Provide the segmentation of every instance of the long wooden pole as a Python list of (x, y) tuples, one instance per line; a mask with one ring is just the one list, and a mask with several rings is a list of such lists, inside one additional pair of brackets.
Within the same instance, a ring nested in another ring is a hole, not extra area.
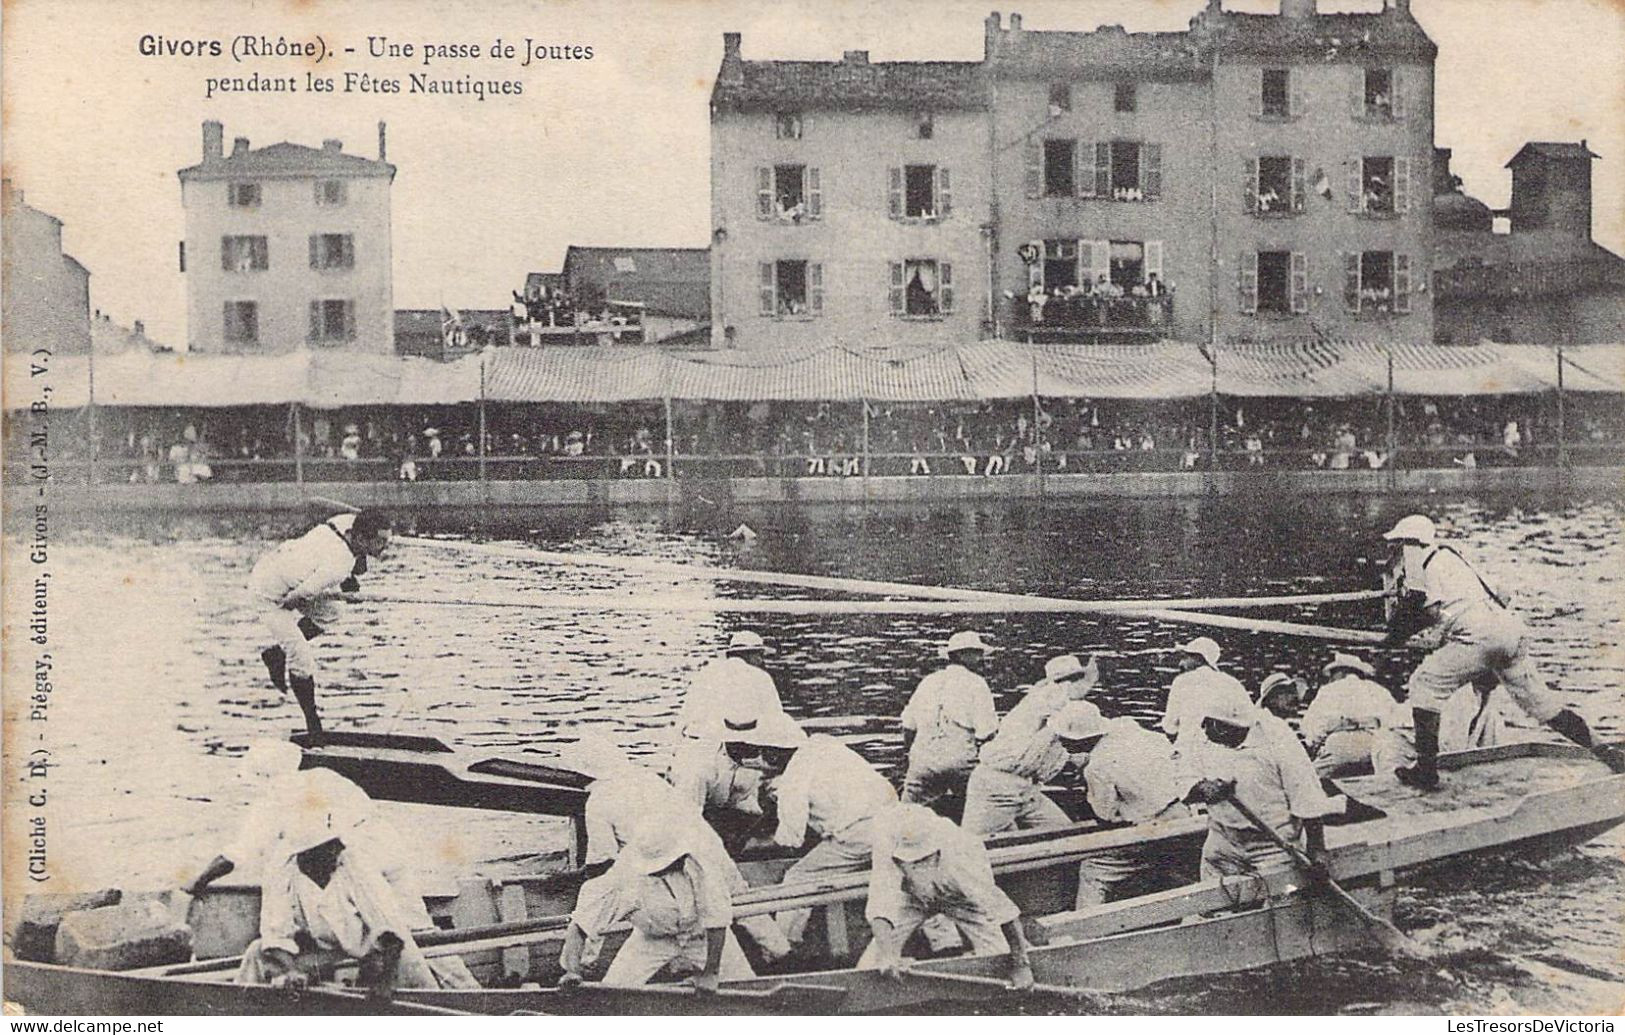
[(485, 358), (482, 354), (480, 362), (479, 398), (478, 405), (478, 430), (479, 438), (478, 461), (478, 480), (483, 484), (487, 479), (487, 414), (485, 372)]
[(672, 399), (668, 393), (663, 399), (666, 440), (666, 476), (669, 481), (675, 479), (675, 447), (676, 443)]
[(1395, 419), (1395, 375), (1393, 354), (1391, 349), (1386, 351), (1387, 366), (1385, 451), (1388, 457), (1386, 464), (1388, 474), (1387, 481), (1390, 490), (1394, 487), (1397, 477), (1396, 471), (1397, 461), (1397, 443)]
[(295, 466), (296, 484), (302, 486), (304, 482), (303, 447), (301, 438), (300, 417), (300, 407), (297, 401), (290, 402), (290, 410), (289, 417), (292, 428)]
[(1559, 469), (1567, 468), (1565, 368), (1564, 349), (1559, 345), (1556, 350), (1557, 371), (1556, 419), (1558, 440), (1557, 455)]

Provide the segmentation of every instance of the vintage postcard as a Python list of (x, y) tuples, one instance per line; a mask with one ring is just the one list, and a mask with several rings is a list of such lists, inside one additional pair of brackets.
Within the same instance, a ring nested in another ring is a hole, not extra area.
[(4, 9), (3, 995), (8, 1013), (53, 1017), (285, 1015), (1614, 1015), (1625, 1001), (1625, 600), (1625, 6), (1608, 0), (1022, 0), (1018, 10), (965, 0), (455, 0), (11, 1)]

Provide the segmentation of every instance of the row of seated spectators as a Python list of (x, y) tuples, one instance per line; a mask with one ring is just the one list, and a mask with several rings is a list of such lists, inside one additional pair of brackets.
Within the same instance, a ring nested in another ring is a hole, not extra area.
[[(868, 474), (893, 475), (1166, 471), (1220, 468), (1351, 469), (1547, 464), (1555, 461), (1558, 422), (1551, 402), (1527, 397), (1396, 399), (1391, 440), (1384, 400), (1222, 400), (1216, 413), (1207, 399), (1160, 402), (1060, 399), (924, 405), (870, 404), (867, 420), (861, 403), (675, 404), (674, 440), (668, 447), (661, 404), (600, 406), (490, 405), (486, 414), (484, 455), (486, 478), (726, 476), (854, 476), (862, 474), (867, 435)], [(480, 416), (475, 406), (305, 411), (296, 431), (286, 408), (260, 407), (183, 410), (98, 409), (94, 428), (101, 479), (133, 482), (290, 480), (300, 468), (306, 480), (456, 479), (480, 477)], [(1578, 460), (1625, 445), (1625, 409), (1616, 397), (1570, 399), (1564, 421), (1570, 453)], [(51, 449), (58, 462), (89, 459), (88, 419), (82, 414), (60, 424)]]

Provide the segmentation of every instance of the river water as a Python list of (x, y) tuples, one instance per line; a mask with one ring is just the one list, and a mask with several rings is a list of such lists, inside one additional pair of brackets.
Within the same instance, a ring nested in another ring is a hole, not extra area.
[[(1625, 728), (1625, 637), (1621, 636), (1625, 543), (1618, 501), (1562, 500), (1539, 507), (1493, 498), (1297, 497), (1268, 500), (976, 504), (864, 510), (839, 507), (703, 508), (675, 511), (520, 511), (498, 516), (441, 511), (402, 516), (410, 531), (573, 551), (1086, 598), (1259, 595), (1369, 588), (1378, 585), (1379, 535), (1401, 514), (1424, 508), (1459, 537), (1490, 580), (1513, 589), (1539, 640), (1535, 653), (1550, 681), (1606, 735)], [(591, 724), (639, 752), (657, 746), (689, 676), (738, 628), (756, 628), (776, 650), (769, 663), (790, 712), (799, 716), (895, 716), (949, 632), (974, 627), (997, 646), (987, 673), (1005, 711), (1054, 653), (1094, 653), (1103, 663), (1106, 710), (1150, 720), (1174, 671), (1167, 649), (1191, 630), (1140, 619), (1048, 614), (933, 616), (580, 613), (446, 605), (350, 606), (319, 642), (323, 710), (330, 727), (433, 735), (453, 744), (516, 757)], [(51, 856), (58, 887), (168, 887), (194, 874), (230, 833), (251, 793), (238, 777), (237, 755), (251, 738), (282, 736), (298, 725), (297, 707), (268, 686), (256, 654), (262, 641), (242, 588), (253, 561), (278, 540), (301, 530), (299, 516), (124, 515), (66, 532), (51, 550), (54, 684), (48, 727), (53, 752)], [(1453, 952), (1444, 966), (1405, 967), (1374, 958), (1310, 963), (1201, 982), (1170, 982), (1111, 1004), (1133, 1012), (1543, 1011), (1620, 1008), (1625, 838), (1618, 832), (1553, 860), (1508, 859), (1461, 869), (1405, 893), (1399, 916)], [(825, 596), (783, 589), (524, 562), (449, 549), (399, 546), (367, 576), (368, 591), (420, 596), (626, 592), (712, 596)], [(559, 821), (401, 805), (383, 805), (440, 877), (523, 870), (564, 843)], [(1317, 641), (1221, 632), (1226, 668), (1251, 686), (1276, 667), (1314, 676), (1331, 652)], [(1375, 627), (1377, 604), (1352, 604), (1271, 614), (1327, 624)], [(880, 723), (854, 745), (894, 776), (901, 745)], [(1401, 686), (1414, 654), (1370, 652), (1386, 684)], [(728, 538), (741, 522), (758, 533), (753, 540)]]

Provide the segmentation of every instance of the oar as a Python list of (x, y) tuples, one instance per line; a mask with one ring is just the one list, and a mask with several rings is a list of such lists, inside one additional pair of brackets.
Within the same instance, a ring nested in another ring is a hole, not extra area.
[[(1400, 930), (1390, 921), (1372, 912), (1355, 898), (1334, 879), (1328, 875), (1323, 882), (1331, 892), (1374, 931), (1387, 949), (1397, 954), (1414, 959), (1429, 959), (1433, 955), (1428, 949)], [(1313, 863), (1303, 851), (1283, 838), (1237, 797), (1232, 793), (1227, 799), (1248, 822), (1278, 847), (1287, 853), (1298, 866), (1307, 872), (1313, 872)]]
[[(902, 973), (905, 982), (910, 978), (917, 977), (925, 979), (965, 985), (975, 989), (983, 996), (996, 992), (1015, 993), (1008, 980), (983, 976), (917, 968), (905, 968)], [(1097, 1002), (1100, 996), (1086, 990), (1069, 986), (1040, 983), (1036, 983), (1023, 994), (1048, 995), (1079, 1001)]]

